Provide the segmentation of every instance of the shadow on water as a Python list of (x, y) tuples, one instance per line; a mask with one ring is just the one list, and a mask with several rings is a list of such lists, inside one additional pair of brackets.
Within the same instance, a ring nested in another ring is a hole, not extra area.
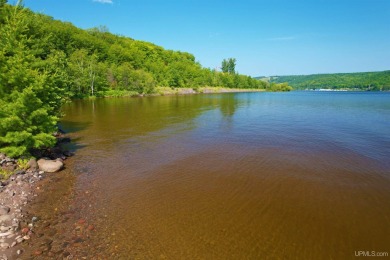
[(87, 145), (81, 144), (80, 140), (82, 139), (80, 138), (72, 138), (72, 140), (71, 142), (62, 144), (62, 148), (66, 151), (72, 151), (70, 152), (74, 153), (86, 147), (87, 147)]
[(78, 132), (85, 129), (91, 125), (91, 123), (89, 122), (78, 122), (74, 121), (62, 120), (63, 121), (59, 122), (59, 128), (65, 132), (66, 133), (73, 133)]
[(61, 144), (62, 148), (66, 150), (70, 151), (74, 153), (83, 148), (87, 146), (87, 145), (81, 143), (81, 138), (73, 135), (88, 128), (91, 124), (90, 122), (79, 122), (63, 120), (59, 124), (59, 129), (65, 133), (70, 135), (72, 141), (68, 143), (65, 143)]

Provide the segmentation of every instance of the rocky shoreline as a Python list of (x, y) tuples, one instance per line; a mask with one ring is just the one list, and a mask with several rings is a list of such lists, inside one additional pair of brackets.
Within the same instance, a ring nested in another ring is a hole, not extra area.
[(5, 154), (0, 153), (0, 171), (13, 173), (6, 179), (0, 180), (0, 259), (14, 259), (16, 252), (16, 257), (24, 255), (23, 244), (29, 241), (34, 234), (35, 223), (39, 221), (39, 217), (35, 216), (29, 216), (27, 209), (29, 205), (38, 195), (40, 189), (39, 184), (47, 175), (62, 169), (64, 165), (63, 161), (72, 155), (67, 151), (62, 151), (61, 144), (70, 140), (59, 134), (57, 136), (57, 146), (52, 149), (44, 151), (39, 151), (40, 155), (45, 156), (38, 160), (32, 159), (26, 162), (7, 157)]

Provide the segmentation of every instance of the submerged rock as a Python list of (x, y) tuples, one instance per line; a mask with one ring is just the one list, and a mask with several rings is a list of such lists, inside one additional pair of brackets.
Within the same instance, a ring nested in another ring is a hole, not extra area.
[(45, 172), (47, 172), (51, 173), (56, 172), (62, 169), (64, 164), (63, 163), (61, 160), (53, 160), (41, 159), (37, 161), (39, 168), (39, 169)]

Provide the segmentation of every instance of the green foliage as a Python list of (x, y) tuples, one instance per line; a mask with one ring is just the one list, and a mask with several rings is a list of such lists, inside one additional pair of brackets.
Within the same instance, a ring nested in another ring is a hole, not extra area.
[(347, 89), (377, 91), (381, 91), (390, 90), (390, 71), (384, 71), (382, 72), (374, 72), (352, 73), (324, 74), (307, 75), (287, 76), (275, 76), (270, 79), (271, 83), (278, 83), (287, 82), (296, 89)]
[(28, 22), (29, 16), (25, 10), (17, 6), (6, 10), (5, 24), (0, 29), (0, 79), (0, 151), (5, 153), (9, 156), (16, 157), (26, 154), (33, 148), (41, 148), (53, 146), (55, 143), (55, 138), (51, 135), (56, 129), (56, 125), (62, 101), (62, 92), (60, 88), (56, 86), (57, 81), (55, 75), (56, 69), (47, 70), (47, 64), (43, 62), (40, 58), (34, 56), (34, 52), (29, 48), (30, 40), (28, 36)]
[(27, 170), (29, 168), (28, 163), (30, 159), (26, 158), (19, 158), (17, 161), (18, 168), (23, 170)]
[(14, 173), (13, 171), (9, 171), (5, 170), (0, 167), (0, 179), (6, 180)]
[(275, 92), (284, 92), (293, 90), (294, 89), (290, 86), (289, 86), (287, 82), (281, 83), (273, 83), (273, 81), (270, 85), (269, 90)]
[(156, 85), (156, 83), (152, 74), (141, 69), (135, 69), (128, 63), (124, 63), (119, 66), (111, 66), (111, 68), (108, 72), (108, 77), (110, 85), (112, 89), (121, 90), (132, 91), (141, 94), (147, 94), (152, 93)]
[(8, 0), (0, 0), (0, 23), (1, 25), (4, 21), (4, 7), (7, 1)]
[(226, 73), (235, 74), (236, 59), (234, 58), (227, 58), (229, 59), (224, 59), (222, 62), (221, 68), (222, 72)]
[(108, 97), (131, 97), (139, 95), (139, 93), (134, 91), (122, 90), (118, 90), (110, 89), (112, 90), (108, 90), (100, 94), (101, 96)]

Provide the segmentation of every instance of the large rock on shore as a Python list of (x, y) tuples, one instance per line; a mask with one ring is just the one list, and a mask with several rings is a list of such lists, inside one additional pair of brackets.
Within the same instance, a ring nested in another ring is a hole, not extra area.
[(64, 164), (63, 163), (60, 159), (55, 160), (41, 159), (37, 161), (40, 170), (51, 173), (56, 172), (62, 169)]

